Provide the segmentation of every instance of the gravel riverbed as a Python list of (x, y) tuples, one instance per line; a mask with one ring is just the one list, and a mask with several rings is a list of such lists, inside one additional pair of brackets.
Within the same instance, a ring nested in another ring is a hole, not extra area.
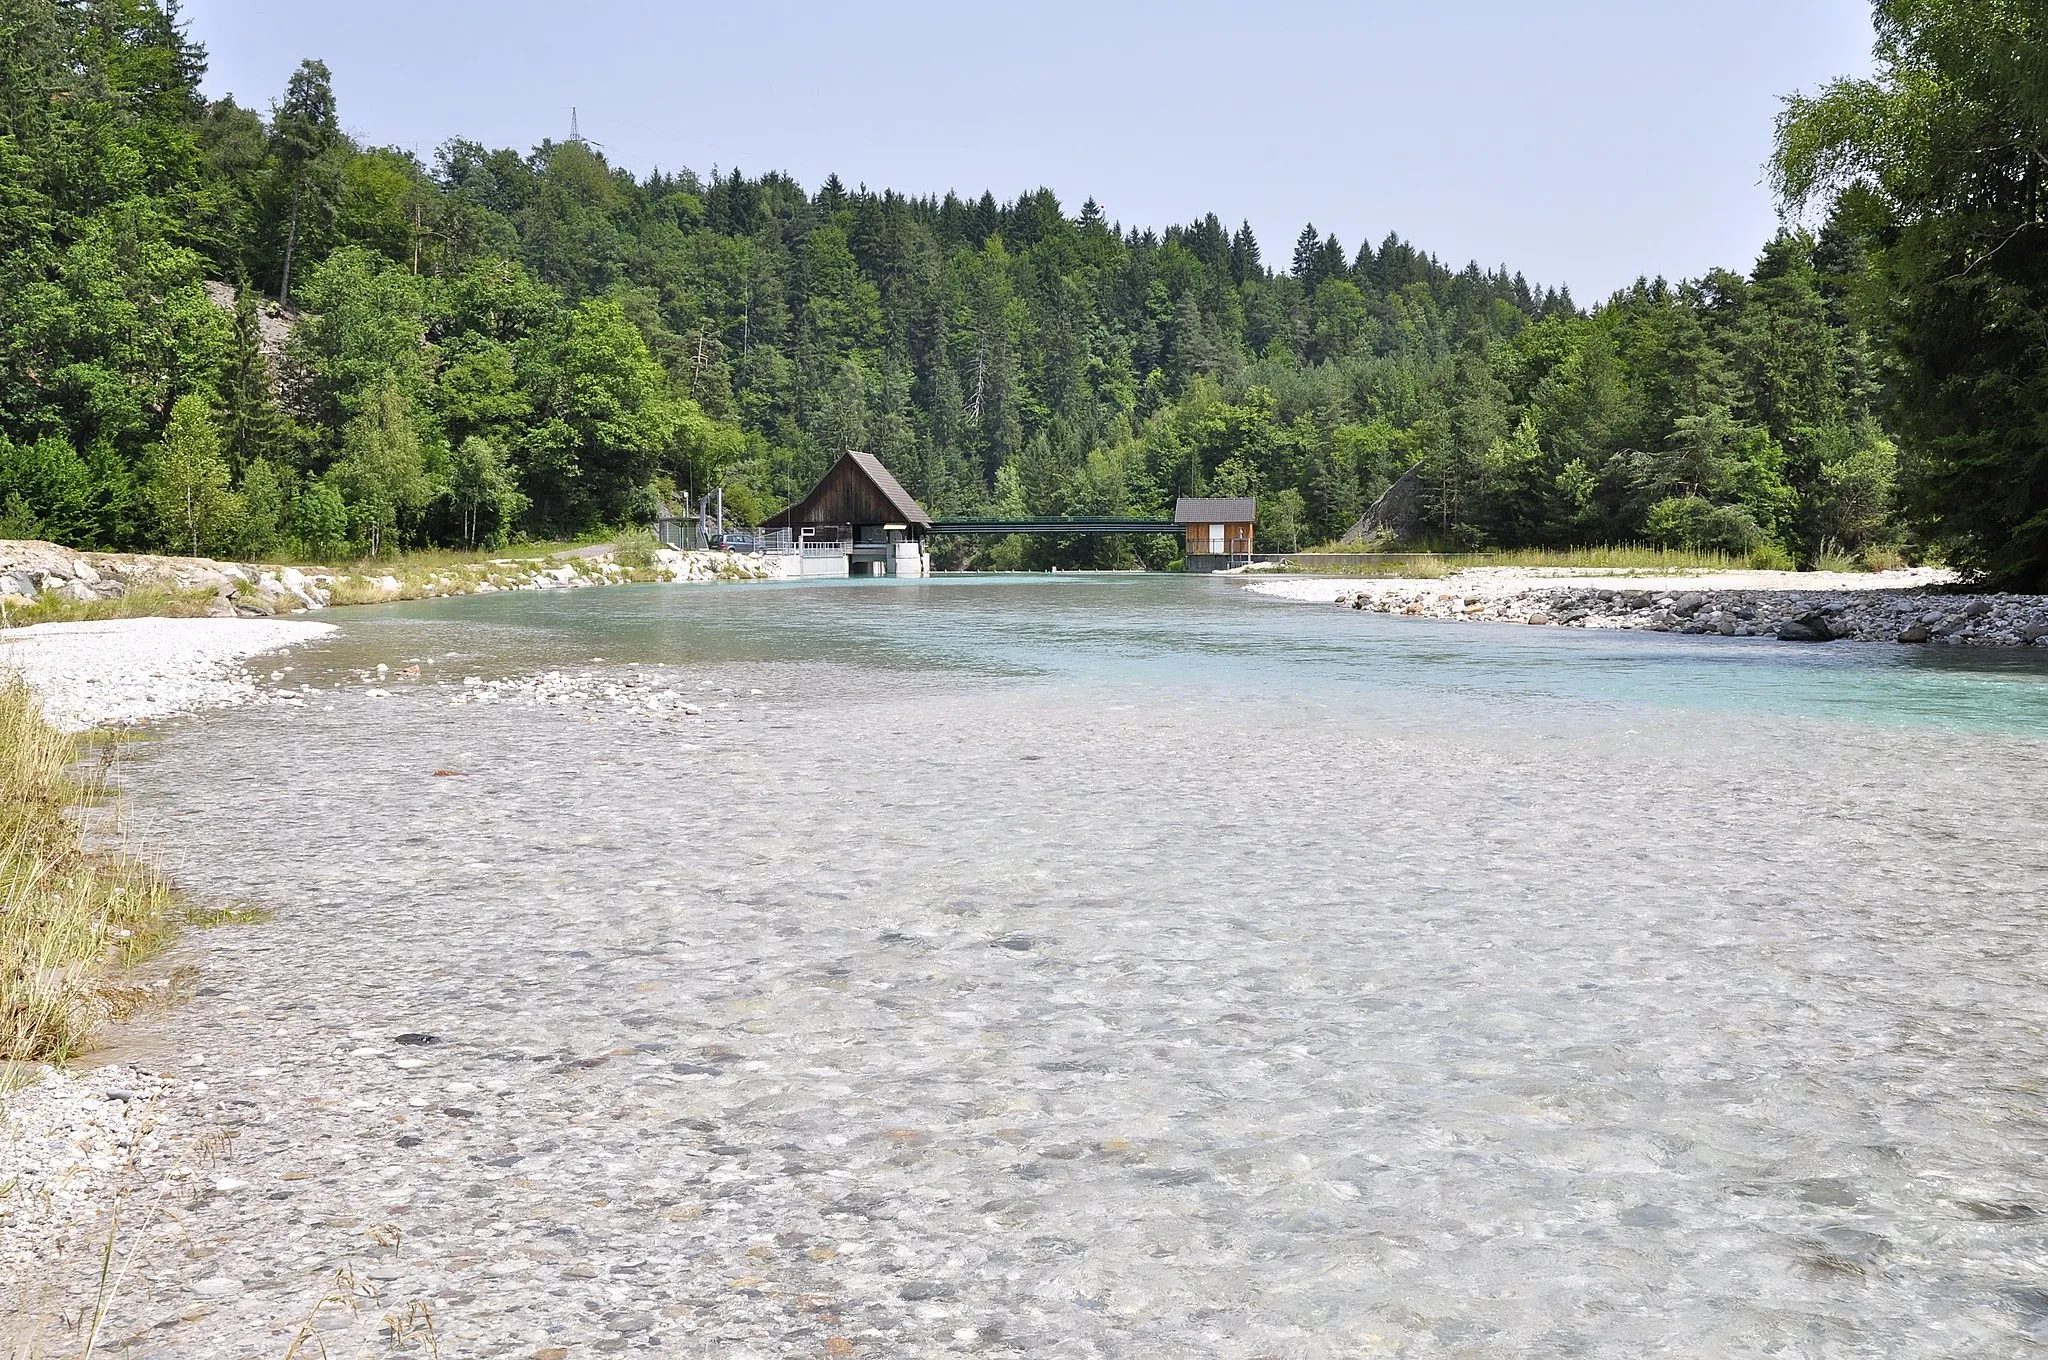
[[(40, 1184), (87, 1163), (37, 1259), (0, 1254), (0, 1299), (48, 1293), (37, 1354), (79, 1354), (105, 1242), (123, 1280), (98, 1349), (136, 1359), (418, 1355), (1294, 1357), (1653, 1353), (1889, 1355), (2012, 1354), (2048, 1341), (2039, 1288), (2048, 1134), (2029, 1095), (2044, 1028), (2027, 918), (2044, 867), (2027, 688), (2034, 658), (1761, 648), (1729, 667), (1725, 648), (1444, 630), (1405, 650), (1339, 613), (1253, 608), (1224, 584), (1133, 579), (887, 591), (632, 593), (473, 603), (431, 621), (370, 614), (330, 653), (319, 703), (278, 678), (228, 718), (171, 724), (125, 768), (142, 828), (203, 900), (271, 906), (273, 922), (193, 934), (174, 958), (198, 971), (191, 998), (124, 1036), (113, 1069), (30, 1094)], [(1813, 719), (1786, 699), (1826, 680), (1979, 703), (1987, 730)], [(1589, 665), (1545, 672), (1568, 693), (1518, 687), (1530, 651), (1650, 657), (1668, 703)], [(148, 1128), (112, 1089), (154, 1075)], [(1189, 751), (1229, 777), (1189, 783)], [(1666, 589), (1639, 578), (1560, 590)]]
[(1246, 588), (1259, 595), (1299, 603), (1336, 604), (1374, 613), (1446, 620), (1776, 638), (1804, 642), (1848, 641), (1987, 646), (2028, 646), (2048, 635), (2048, 596), (1948, 593), (1953, 580), (1947, 573), (1923, 568), (1880, 573), (1735, 572), (1653, 577), (1623, 573), (1563, 572), (1518, 568), (1472, 568), (1441, 579), (1387, 579), (1364, 581), (1318, 578), (1259, 581)]
[(235, 707), (257, 700), (257, 684), (243, 663), (250, 659), (337, 633), (331, 624), (277, 619), (177, 619), (143, 618), (39, 625), (0, 633), (0, 673), (16, 672), (41, 695), (46, 720), (65, 731), (128, 727), (206, 708)]

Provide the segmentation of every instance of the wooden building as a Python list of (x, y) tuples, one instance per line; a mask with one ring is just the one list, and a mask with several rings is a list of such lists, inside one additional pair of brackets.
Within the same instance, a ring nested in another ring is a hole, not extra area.
[(1174, 518), (1184, 534), (1186, 569), (1190, 571), (1213, 571), (1231, 565), (1234, 560), (1248, 560), (1254, 551), (1253, 534), (1257, 501), (1253, 498), (1208, 498), (1180, 497), (1176, 503)]
[(924, 540), (932, 525), (930, 517), (877, 458), (863, 451), (847, 451), (804, 499), (762, 522), (762, 529), (772, 535), (788, 532), (792, 551), (802, 556), (801, 575), (887, 575), (922, 576), (930, 573)]

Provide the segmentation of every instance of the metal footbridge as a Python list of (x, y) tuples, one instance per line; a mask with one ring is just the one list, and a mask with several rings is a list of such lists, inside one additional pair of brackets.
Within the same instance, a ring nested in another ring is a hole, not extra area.
[(934, 534), (948, 534), (997, 536), (1017, 534), (1087, 535), (1130, 534), (1182, 534), (1185, 526), (1170, 520), (1077, 517), (1010, 520), (982, 519), (933, 520), (929, 531)]

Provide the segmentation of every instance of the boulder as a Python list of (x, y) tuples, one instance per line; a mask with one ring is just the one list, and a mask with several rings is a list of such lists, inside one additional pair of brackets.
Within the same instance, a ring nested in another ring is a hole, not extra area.
[(1780, 624), (1776, 633), (1777, 638), (1782, 641), (1817, 643), (1833, 641), (1835, 636), (1826, 616), (1816, 610)]
[(1979, 599), (1972, 602), (1964, 608), (1962, 612), (1964, 617), (1971, 619), (1983, 618), (1991, 613), (1993, 609), (1992, 603), (1987, 600)]
[(1902, 644), (1924, 644), (1928, 642), (1931, 635), (1928, 624), (1917, 621), (1908, 625), (1898, 636), (1897, 641)]
[(1551, 622), (1545, 613), (1539, 611), (1529, 615), (1526, 621), (1529, 626), (1546, 626)]
[(1701, 609), (1706, 603), (1705, 596), (1696, 592), (1688, 592), (1678, 597), (1671, 605), (1671, 613), (1680, 618), (1690, 617)]

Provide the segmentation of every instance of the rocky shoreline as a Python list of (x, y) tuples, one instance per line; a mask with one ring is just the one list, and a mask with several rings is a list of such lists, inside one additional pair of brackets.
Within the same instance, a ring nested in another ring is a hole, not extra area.
[(1947, 574), (1925, 570), (1865, 574), (1760, 572), (1647, 577), (1579, 572), (1546, 575), (1536, 569), (1478, 568), (1437, 580), (1390, 579), (1361, 582), (1326, 579), (1261, 581), (1246, 588), (1253, 593), (1299, 603), (1332, 603), (1361, 611), (1415, 618), (1595, 629), (1618, 629), (1817, 643), (1843, 641), (1974, 646), (2031, 646), (2048, 637), (2048, 596), (1956, 593)]
[(629, 583), (728, 581), (774, 579), (777, 571), (768, 558), (720, 551), (684, 551), (655, 547), (643, 559), (627, 561), (617, 549), (582, 550), (549, 558), (506, 558), (434, 567), (399, 566), (387, 572), (272, 565), (144, 554), (85, 552), (35, 540), (0, 540), (0, 606), (55, 600), (85, 605), (121, 599), (133, 591), (147, 589), (206, 603), (203, 612), (210, 617), (261, 617), (333, 606), (527, 590), (555, 590)]

